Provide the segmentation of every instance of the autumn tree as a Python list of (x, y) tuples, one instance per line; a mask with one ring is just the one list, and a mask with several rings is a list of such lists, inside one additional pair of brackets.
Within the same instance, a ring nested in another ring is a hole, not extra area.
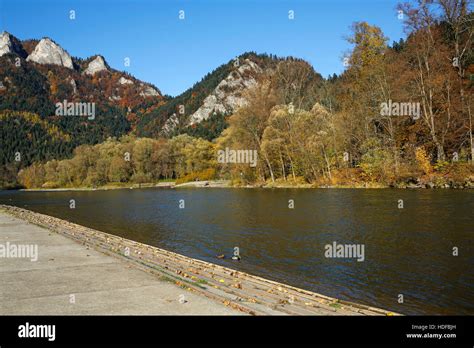
[(348, 66), (340, 81), (342, 88), (338, 98), (340, 105), (340, 116), (344, 123), (345, 141), (347, 150), (355, 160), (359, 160), (361, 153), (361, 146), (365, 140), (374, 136), (378, 133), (376, 122), (391, 122), (390, 120), (380, 121), (380, 103), (390, 98), (390, 89), (387, 83), (384, 58), (387, 48), (387, 39), (379, 27), (372, 26), (365, 22), (357, 22), (352, 25), (351, 34), (346, 40), (354, 46), (347, 60)]
[[(278, 98), (276, 92), (272, 87), (270, 81), (265, 80), (256, 88), (249, 90), (246, 95), (247, 104), (236, 111), (229, 119), (229, 126), (223, 133), (222, 139), (219, 142), (221, 148), (228, 147), (238, 149), (257, 150), (259, 160), (257, 166), (260, 179), (264, 181), (268, 175), (273, 183), (275, 179), (274, 169), (270, 160), (269, 155), (262, 147), (262, 136), (267, 125), (271, 110), (274, 106), (278, 104)], [(250, 171), (252, 169), (245, 168), (241, 168), (246, 171)]]

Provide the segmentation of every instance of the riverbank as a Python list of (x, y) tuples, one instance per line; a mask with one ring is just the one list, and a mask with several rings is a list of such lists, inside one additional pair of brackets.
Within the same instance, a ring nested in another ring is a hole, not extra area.
[(322, 178), (317, 182), (309, 183), (300, 177), (293, 178), (289, 177), (285, 179), (279, 178), (273, 181), (269, 180), (260, 182), (248, 182), (243, 179), (225, 180), (221, 179), (203, 180), (195, 180), (184, 182), (180, 179), (176, 181), (163, 181), (152, 183), (143, 183), (139, 184), (126, 182), (122, 183), (109, 183), (105, 185), (96, 187), (43, 187), (22, 189), (26, 191), (38, 191), (42, 192), (53, 191), (85, 191), (150, 188), (187, 188), (191, 187), (212, 188), (267, 188), (271, 189), (284, 188), (309, 188), (313, 189), (317, 188), (328, 189), (332, 188), (367, 189), (393, 188), (408, 189), (474, 189), (474, 174), (473, 167), (469, 166), (465, 172), (449, 172), (445, 173), (439, 172), (418, 176), (407, 176), (397, 181), (386, 182), (369, 180), (362, 174), (360, 170), (347, 170), (336, 175), (330, 180), (326, 178)]
[[(179, 315), (238, 315), (243, 313), (211, 299), (192, 293), (131, 266), (128, 262), (108, 256), (72, 239), (16, 217), (0, 208), (0, 245), (5, 246), (7, 252), (0, 261), (1, 290), (0, 295), (0, 315)], [(26, 258), (15, 257), (14, 251), (17, 246), (37, 246), (36, 250)]]
[[(175, 287), (174, 297), (175, 301), (183, 293), (185, 297), (195, 295), (240, 313), (259, 315), (394, 315), (388, 311), (372, 307), (340, 300), (259, 277), (250, 274), (191, 258), (154, 247), (71, 223), (67, 221), (15, 207), (1, 205), (0, 210), (3, 215), (9, 215), (24, 222), (20, 230), (11, 236), (2, 233), (0, 238), (8, 238), (11, 242), (33, 229), (38, 233), (37, 228), (41, 229), (43, 236), (47, 230), (49, 236), (63, 236), (76, 241), (80, 247), (91, 252), (94, 250), (112, 259), (120, 261), (124, 269), (132, 268), (144, 271), (158, 281)], [(63, 250), (55, 252), (57, 258), (69, 258), (71, 268), (77, 263), (87, 264), (88, 257), (86, 253), (70, 255)], [(102, 280), (108, 274), (97, 271), (87, 274), (85, 267), (83, 275), (87, 282), (93, 282), (97, 286), (108, 283)], [(74, 293), (74, 289), (69, 289), (69, 284), (75, 284), (79, 281), (75, 272), (65, 272), (61, 285), (70, 293)], [(40, 266), (36, 277), (27, 285), (33, 293), (36, 289), (42, 289), (41, 269), (46, 266)], [(54, 249), (54, 245), (46, 240), (39, 247), (39, 259), (44, 251), (48, 259), (48, 250)], [(1, 226), (3, 231), (9, 231), (18, 221), (3, 221)], [(20, 270), (13, 262), (7, 273), (11, 277)], [(129, 287), (134, 287), (134, 282), (125, 281)], [(3, 296), (14, 296), (13, 290)], [(33, 239), (27, 238), (24, 243), (32, 243)], [(48, 280), (59, 279), (50, 274)], [(181, 303), (176, 302), (171, 303), (178, 308)], [(43, 265), (49, 261), (42, 259)], [(127, 296), (123, 295), (123, 300), (128, 300)], [(73, 308), (68, 311), (75, 313)]]
[(137, 184), (131, 183), (117, 183), (113, 185), (107, 185), (95, 187), (69, 187), (47, 188), (38, 188), (20, 189), (20, 191), (43, 192), (52, 192), (75, 191), (105, 191), (109, 190), (130, 189), (155, 188), (170, 188), (175, 186), (175, 182), (173, 181), (166, 182)]
[(196, 181), (184, 183), (176, 185), (175, 182), (171, 182), (155, 184), (132, 184), (120, 186), (83, 187), (73, 188), (68, 187), (60, 188), (44, 188), (20, 189), (20, 191), (35, 192), (56, 192), (79, 191), (100, 191), (115, 190), (134, 189), (157, 188), (243, 188), (252, 189), (256, 188), (271, 189), (386, 189), (390, 188), (399, 189), (474, 189), (474, 183), (470, 182), (464, 185), (452, 184), (443, 184), (437, 185), (431, 182), (426, 183), (418, 182), (414, 182), (397, 185), (389, 185), (378, 183), (361, 183), (350, 185), (343, 184), (333, 185), (325, 184), (321, 185), (305, 184), (271, 183), (271, 182), (256, 184), (233, 184), (228, 180), (212, 180), (208, 181)]
[(198, 187), (202, 187), (215, 188), (219, 187), (223, 188), (228, 187), (226, 188), (233, 187), (229, 185), (230, 181), (226, 180), (213, 180), (211, 181), (195, 181), (178, 184), (174, 181), (170, 182), (153, 183), (135, 184), (106, 185), (98, 187), (77, 187), (49, 188), (42, 188), (20, 189), (20, 191), (35, 192), (57, 192), (80, 191), (103, 191), (114, 190), (135, 189), (158, 188), (175, 188)]

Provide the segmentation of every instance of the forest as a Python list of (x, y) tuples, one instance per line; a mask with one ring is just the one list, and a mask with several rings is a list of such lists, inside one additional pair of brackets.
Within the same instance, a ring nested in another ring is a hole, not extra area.
[[(166, 138), (151, 132), (145, 131), (154, 138), (140, 138), (133, 134), (111, 137), (101, 144), (78, 146), (71, 158), (62, 160), (49, 159), (37, 162), (19, 172), (19, 182), (26, 187), (54, 187), (97, 186), (112, 182), (155, 182), (165, 179), (177, 179), (181, 182), (193, 180), (229, 179), (236, 185), (292, 186), (297, 185), (325, 186), (474, 187), (473, 96), (474, 73), (473, 32), (474, 15), (466, 0), (421, 1), (399, 5), (398, 12), (403, 18), (407, 39), (390, 44), (380, 28), (364, 22), (354, 22), (347, 38), (352, 47), (342, 60), (346, 70), (341, 74), (322, 79), (307, 62), (296, 59), (280, 59), (259, 77), (258, 87), (246, 91), (247, 104), (230, 115), (219, 115), (196, 129), (185, 129)], [(257, 167), (246, 164), (223, 164), (217, 162), (217, 151), (224, 148), (256, 150), (258, 154)]]

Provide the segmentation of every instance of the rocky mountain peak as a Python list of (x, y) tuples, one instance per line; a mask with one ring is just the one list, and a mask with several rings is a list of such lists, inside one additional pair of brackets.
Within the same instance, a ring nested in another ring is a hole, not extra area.
[(0, 35), (0, 56), (4, 55), (5, 54), (12, 53), (13, 51), (13, 46), (10, 34), (4, 31)]
[(257, 85), (257, 82), (255, 76), (263, 71), (255, 62), (247, 58), (223, 80), (222, 80), (211, 94), (205, 98), (202, 106), (195, 112), (191, 115), (189, 123), (191, 124), (199, 123), (207, 118), (215, 112), (226, 113), (231, 112), (236, 109), (245, 105), (246, 101), (242, 94), (243, 91), (248, 89)]
[(88, 66), (87, 67), (84, 72), (84, 73), (89, 75), (93, 75), (98, 72), (105, 70), (108, 70), (104, 59), (102, 56), (98, 55), (96, 58), (89, 62)]
[(10, 53), (14, 53), (23, 56), (24, 52), (21, 46), (21, 45), (17, 39), (9, 33), (5, 31), (3, 31), (0, 35), (0, 57), (6, 54)]
[(72, 59), (71, 57), (64, 49), (48, 38), (43, 38), (36, 46), (33, 52), (28, 56), (26, 60), (35, 62), (39, 64), (50, 64), (62, 66), (70, 69), (74, 69)]

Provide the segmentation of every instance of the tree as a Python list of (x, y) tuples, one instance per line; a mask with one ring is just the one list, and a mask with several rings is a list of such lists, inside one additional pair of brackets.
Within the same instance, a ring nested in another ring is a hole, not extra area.
[[(265, 181), (268, 172), (273, 183), (275, 180), (274, 170), (268, 155), (261, 145), (263, 135), (272, 108), (278, 104), (278, 96), (268, 80), (264, 80), (259, 86), (248, 91), (246, 95), (247, 105), (240, 108), (229, 118), (229, 127), (224, 131), (222, 139), (219, 142), (221, 148), (229, 147), (237, 149), (258, 150), (258, 158), (263, 158), (265, 164), (258, 163), (257, 166), (261, 180)], [(247, 171), (251, 169), (241, 168)]]
[(351, 35), (346, 40), (354, 46), (348, 58), (348, 67), (340, 81), (341, 89), (339, 93), (340, 117), (344, 127), (346, 148), (354, 160), (358, 160), (360, 156), (360, 148), (366, 139), (379, 135), (376, 123), (380, 121), (380, 103), (386, 101), (390, 96), (390, 90), (387, 82), (385, 68), (385, 56), (387, 49), (387, 39), (379, 27), (372, 26), (365, 22), (355, 22), (351, 28)]
[(474, 63), (473, 45), (474, 27), (473, 23), (474, 19), (472, 15), (468, 10), (473, 1), (467, 0), (437, 0), (437, 2), (443, 10), (442, 20), (449, 26), (449, 30), (453, 37), (452, 59), (453, 65), (458, 70), (459, 97), (460, 96), (462, 105), (461, 112), (468, 122), (467, 127), (467, 131), (469, 139), (471, 158), (471, 164), (474, 164), (474, 152), (473, 123), (471, 109), (471, 105), (473, 101), (472, 94), (472, 86), (466, 78), (466, 72), (468, 67)]
[(422, 114), (421, 118), (428, 132), (436, 152), (437, 161), (445, 161), (445, 145), (446, 135), (452, 130), (454, 109), (453, 96), (452, 90), (454, 85), (452, 65), (448, 47), (443, 39), (441, 28), (436, 25), (436, 19), (430, 6), (433, 1), (417, 0), (417, 7), (409, 4), (400, 5), (400, 9), (406, 14), (407, 18), (405, 22), (407, 32), (410, 34), (405, 51), (406, 72), (409, 81), (407, 91), (411, 98), (421, 98)]

